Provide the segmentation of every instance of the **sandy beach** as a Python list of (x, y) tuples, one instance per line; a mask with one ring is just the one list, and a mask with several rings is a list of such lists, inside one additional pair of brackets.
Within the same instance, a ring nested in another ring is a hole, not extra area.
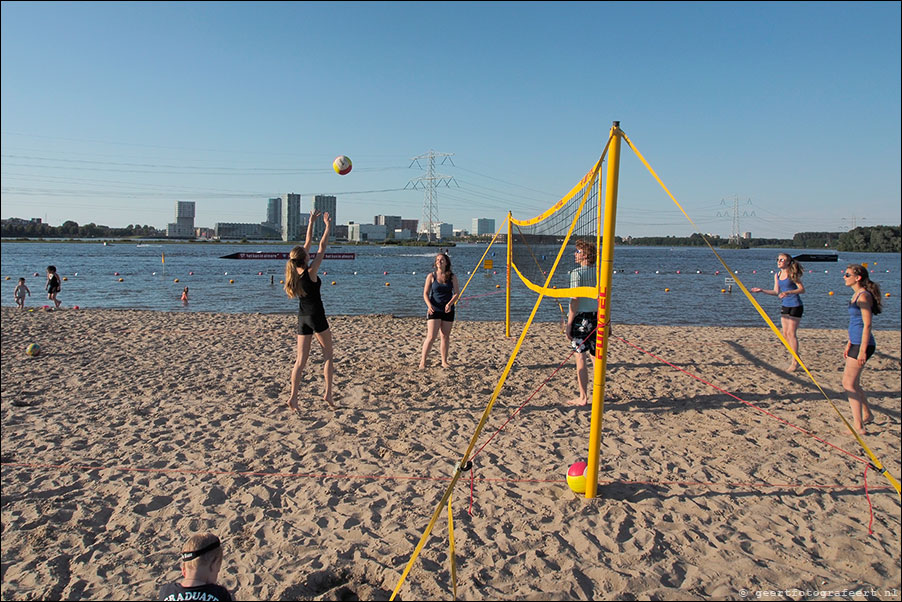
[[(322, 402), (322, 356), (314, 343), (298, 416), (285, 406), (296, 341), (294, 315), (182, 313), (111, 310), (20, 311), (5, 306), (2, 310), (2, 599), (154, 599), (162, 585), (179, 578), (177, 553), (190, 532), (211, 530), (223, 538), (225, 558), (219, 581), (241, 600), (387, 600), (445, 491), (515, 343), (497, 322), (456, 322), (449, 369), (441, 369), (436, 344), (427, 370), (417, 370), (425, 320), (381, 315), (330, 318), (336, 347), (335, 411)], [(477, 446), (474, 469), (458, 482), (453, 494), (458, 598), (473, 600), (551, 600), (866, 599), (849, 592), (866, 589), (868, 599), (900, 599), (900, 498), (878, 471), (865, 469), (864, 453), (807, 374), (783, 372), (790, 356), (768, 328), (699, 328), (615, 325), (608, 363), (599, 497), (589, 501), (566, 486), (566, 468), (587, 454), (590, 410), (565, 404), (576, 395), (574, 363), (559, 324), (534, 324)], [(900, 332), (877, 331), (878, 348), (861, 380), (876, 414), (865, 441), (897, 479), (901, 468)], [(402, 600), (453, 599), (445, 512), (399, 593)], [(850, 409), (841, 388), (845, 331), (805, 329), (800, 329), (801, 357), (846, 418)], [(32, 341), (43, 347), (38, 358), (24, 354)]]

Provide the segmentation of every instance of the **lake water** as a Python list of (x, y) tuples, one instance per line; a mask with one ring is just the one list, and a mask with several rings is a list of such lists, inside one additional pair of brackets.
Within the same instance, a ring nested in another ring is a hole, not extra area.
[[(298, 302), (287, 298), (279, 282), (284, 277), (284, 260), (227, 260), (219, 257), (238, 252), (287, 252), (291, 246), (205, 243), (164, 244), (152, 243), (38, 243), (2, 242), (2, 306), (15, 306), (13, 291), (19, 277), (25, 277), (32, 294), (26, 305), (40, 307), (48, 303), (44, 290), (46, 265), (54, 264), (64, 281), (59, 297), (65, 307), (147, 309), (157, 311), (295, 313)], [(724, 294), (725, 269), (708, 248), (627, 247), (617, 246), (615, 251), (611, 314), (615, 323), (663, 325), (761, 326), (765, 324), (736, 285), (731, 294)], [(426, 274), (431, 268), (435, 249), (418, 247), (340, 246), (329, 247), (328, 252), (357, 254), (354, 260), (325, 260), (322, 292), (327, 315), (391, 314), (398, 316), (425, 316), (422, 292)], [(884, 299), (884, 312), (875, 318), (875, 330), (900, 330), (900, 254), (839, 253), (839, 263), (806, 262), (803, 328), (846, 328), (849, 294), (840, 277), (847, 264), (868, 262), (873, 278), (890, 297)], [(486, 245), (465, 244), (448, 249), (462, 287), (472, 271), (476, 271), (458, 309), (459, 320), (504, 320), (505, 246), (495, 245), (486, 258), (494, 260), (494, 270), (476, 269)], [(717, 251), (748, 287), (772, 288), (777, 249), (721, 250)], [(513, 277), (512, 310), (514, 320), (526, 321), (536, 297)], [(557, 299), (545, 298), (536, 318), (541, 321), (558, 321), (563, 311)], [(779, 299), (759, 294), (756, 298), (779, 326)], [(188, 304), (179, 301), (184, 286), (190, 287)], [(567, 263), (559, 269), (561, 279), (574, 265)]]

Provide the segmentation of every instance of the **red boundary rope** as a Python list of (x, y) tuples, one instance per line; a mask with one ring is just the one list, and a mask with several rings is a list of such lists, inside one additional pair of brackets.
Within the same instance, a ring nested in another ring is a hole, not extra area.
[[(872, 528), (873, 520), (873, 507), (869, 494), (869, 490), (867, 482), (867, 469), (872, 465), (868, 461), (845, 450), (840, 447), (749, 402), (697, 376), (622, 338), (610, 335), (614, 338), (667, 365), (764, 414), (856, 460), (865, 464), (863, 489), (869, 506), (870, 520), (868, 527), (869, 534), (873, 534)], [(510, 422), (522, 409), (561, 369), (575, 353), (574, 349), (539, 386), (508, 418), (476, 452), (468, 459), (472, 461)], [(468, 512), (472, 515), (474, 499), (474, 484), (475, 480), (474, 469), (471, 465), (470, 474), (470, 502)], [(769, 487), (776, 486), (769, 484), (744, 483), (740, 484), (724, 484), (728, 486)], [(712, 485), (695, 482), (666, 482), (671, 484)], [(630, 481), (610, 481), (608, 484), (617, 482), (639, 484), (643, 483), (652, 484), (652, 482)], [(800, 485), (802, 487), (821, 488), (842, 486)], [(889, 489), (889, 487), (881, 487), (880, 489)], [(597, 326), (589, 336), (597, 330)]]
[[(440, 476), (373, 475), (329, 473), (297, 473), (246, 471), (218, 471), (195, 469), (159, 469), (123, 466), (107, 466), (68, 464), (58, 464), (2, 462), (0, 468), (16, 468), (97, 471), (112, 470), (124, 472), (244, 477), (333, 479), (342, 480), (350, 479), (379, 481), (385, 480), (446, 482), (451, 481), (452, 477)], [(776, 488), (834, 490), (838, 489), (865, 490), (865, 485), (828, 485), (789, 483), (741, 482), (663, 481), (618, 480), (611, 479), (600, 482), (606, 485), (618, 484), (624, 485), (677, 486), (689, 487), (694, 486), (739, 488)], [(557, 484), (566, 483), (566, 479), (488, 478), (473, 478), (477, 482), (506, 484), (515, 483), (542, 484)], [(892, 490), (889, 485), (869, 487), (870, 491)]]

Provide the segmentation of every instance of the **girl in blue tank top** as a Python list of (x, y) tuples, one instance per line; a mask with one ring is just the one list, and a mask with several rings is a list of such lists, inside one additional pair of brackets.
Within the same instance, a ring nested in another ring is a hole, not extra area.
[(849, 320), (848, 339), (844, 350), (845, 366), (843, 376), (843, 387), (847, 394), (853, 419), (853, 426), (860, 435), (866, 435), (864, 426), (873, 420), (873, 415), (860, 382), (861, 375), (866, 362), (874, 353), (876, 344), (871, 328), (873, 316), (882, 312), (881, 294), (879, 286), (871, 280), (865, 266), (854, 264), (847, 267), (843, 275), (844, 284), (853, 289), (853, 295), (848, 307)]
[(774, 286), (772, 290), (757, 288), (750, 288), (751, 293), (762, 293), (779, 297), (781, 301), (781, 316), (782, 334), (794, 353), (787, 371), (793, 372), (799, 367), (796, 358), (799, 352), (799, 345), (797, 332), (804, 308), (800, 297), (805, 291), (802, 281), (802, 266), (788, 254), (782, 252), (777, 258), (778, 271), (774, 277)]

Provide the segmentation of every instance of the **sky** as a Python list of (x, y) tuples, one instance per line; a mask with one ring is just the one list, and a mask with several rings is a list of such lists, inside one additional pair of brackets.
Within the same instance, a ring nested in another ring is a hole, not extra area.
[[(845, 231), (860, 225), (900, 225), (900, 72), (900, 3), (468, 2), (155, 3), (2, 2), (0, 69), (0, 213), (3, 217), (40, 218), (55, 226), (67, 220), (118, 227), (141, 223), (161, 228), (175, 221), (175, 201), (196, 201), (196, 226), (265, 221), (267, 198), (299, 192), (305, 207), (315, 193), (337, 196), (336, 223), (370, 223), (381, 214), (424, 220), (426, 159), (414, 159), (435, 151), (435, 173), (446, 177), (434, 190), (438, 220), (469, 230), (474, 218), (527, 219), (542, 213), (572, 188), (599, 157), (616, 120), (694, 221), (689, 222), (626, 145), (622, 150), (616, 229), (617, 236), (687, 236), (696, 231), (730, 237), (735, 213), (741, 230), (757, 238), (786, 238), (803, 231)], [(331, 167), (338, 154), (352, 158), (353, 172), (341, 177)]]

